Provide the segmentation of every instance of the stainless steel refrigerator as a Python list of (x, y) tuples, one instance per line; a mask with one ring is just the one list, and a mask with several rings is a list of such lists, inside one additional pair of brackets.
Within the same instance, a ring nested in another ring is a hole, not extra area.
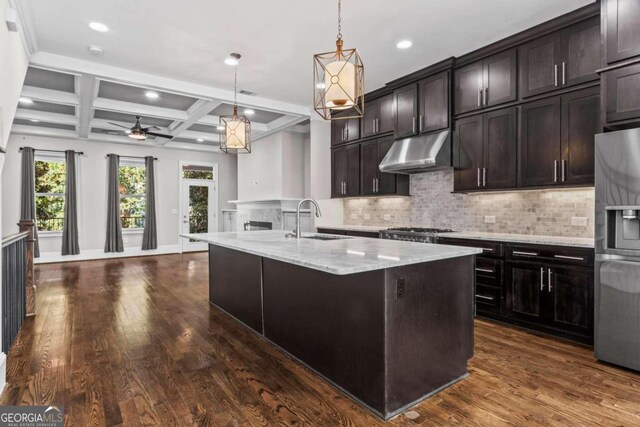
[(636, 370), (640, 370), (640, 128), (596, 135), (596, 153), (595, 176), (596, 195), (595, 206), (596, 211), (595, 248), (596, 252), (595, 273), (595, 356), (600, 360)]

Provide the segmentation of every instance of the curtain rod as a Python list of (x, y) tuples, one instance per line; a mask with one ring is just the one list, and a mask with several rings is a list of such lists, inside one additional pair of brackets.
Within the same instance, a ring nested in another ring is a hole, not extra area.
[[(59, 153), (65, 153), (65, 151), (63, 150), (57, 150), (39, 149), (34, 149), (34, 151), (52, 152)], [(84, 155), (84, 152), (75, 152), (75, 154), (80, 155)], [(19, 151), (24, 151), (22, 150), (26, 147), (21, 147), (20, 146)]]
[[(125, 156), (119, 155), (120, 158), (138, 159), (146, 159), (146, 157), (142, 156)], [(158, 160), (158, 158), (154, 157), (153, 156), (153, 160)], [(108, 155), (104, 157), (107, 158), (108, 158)]]

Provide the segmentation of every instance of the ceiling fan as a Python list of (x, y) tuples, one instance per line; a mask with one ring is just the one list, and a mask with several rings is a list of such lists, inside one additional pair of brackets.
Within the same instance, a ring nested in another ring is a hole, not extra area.
[(127, 135), (127, 136), (133, 139), (140, 140), (146, 140), (147, 135), (152, 136), (169, 139), (173, 139), (172, 135), (158, 133), (156, 132), (150, 132), (149, 130), (154, 128), (160, 130), (160, 128), (156, 126), (142, 127), (141, 122), (141, 116), (135, 116), (136, 122), (134, 126), (130, 128), (113, 122), (108, 122), (109, 124), (123, 128), (128, 130), (124, 131)]

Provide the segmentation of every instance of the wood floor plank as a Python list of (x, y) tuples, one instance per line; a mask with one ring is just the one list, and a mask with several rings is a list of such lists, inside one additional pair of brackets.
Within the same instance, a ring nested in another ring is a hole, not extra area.
[(469, 377), (386, 423), (381, 421), (319, 376), (208, 303), (208, 261), (206, 253), (41, 265), (36, 266), (38, 316), (27, 319), (7, 358), (7, 385), (0, 399), (3, 405), (65, 405), (65, 424), (71, 426), (347, 426), (351, 427), (464, 425), (469, 426), (577, 426), (640, 425), (640, 374), (596, 361), (590, 348), (484, 320), (475, 321), (475, 354), (469, 365)]

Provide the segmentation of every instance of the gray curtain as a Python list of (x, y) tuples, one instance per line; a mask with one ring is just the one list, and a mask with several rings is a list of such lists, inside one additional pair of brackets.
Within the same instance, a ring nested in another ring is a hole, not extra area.
[(155, 183), (154, 160), (152, 156), (145, 157), (146, 179), (146, 192), (145, 215), (144, 231), (143, 236), (142, 250), (157, 249), (157, 235), (156, 218), (155, 195)]
[(75, 255), (80, 253), (78, 233), (77, 199), (76, 164), (76, 153), (72, 150), (65, 151), (66, 171), (65, 192), (64, 223), (61, 255)]
[(119, 176), (119, 156), (114, 154), (108, 154), (108, 182), (107, 205), (107, 222), (106, 235), (105, 252), (124, 252), (122, 234), (121, 216), (120, 209)]
[[(36, 220), (35, 187), (35, 166), (34, 149), (30, 147), (24, 147), (22, 151), (21, 190), (21, 208), (20, 219), (37, 221)], [(40, 257), (38, 234), (37, 231), (37, 222), (34, 228), (34, 237), (35, 241), (34, 250), (34, 257)]]

